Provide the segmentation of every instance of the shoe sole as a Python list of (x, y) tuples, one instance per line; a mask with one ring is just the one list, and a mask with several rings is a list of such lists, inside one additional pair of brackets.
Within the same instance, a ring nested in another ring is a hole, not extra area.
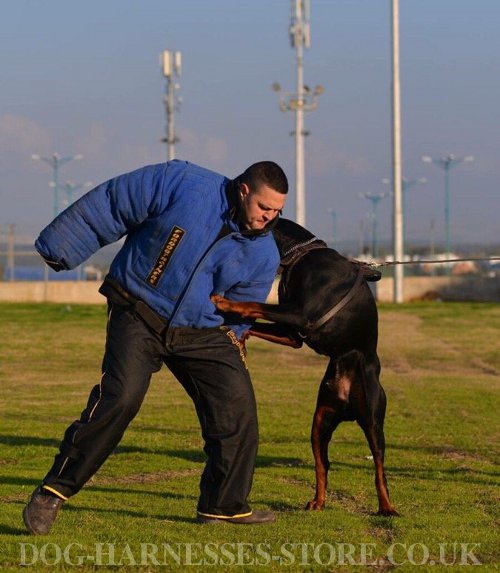
[(235, 519), (223, 519), (209, 518), (197, 517), (196, 520), (198, 523), (205, 524), (216, 524), (227, 523), (239, 525), (260, 525), (272, 523), (276, 521), (275, 519), (266, 521), (246, 521)]

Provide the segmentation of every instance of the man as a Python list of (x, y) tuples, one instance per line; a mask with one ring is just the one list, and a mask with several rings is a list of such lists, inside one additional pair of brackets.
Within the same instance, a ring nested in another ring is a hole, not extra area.
[(67, 428), (53, 465), (23, 511), (24, 524), (32, 534), (48, 533), (63, 502), (78, 492), (106, 460), (141, 406), (152, 375), (165, 363), (192, 398), (199, 419), (208, 459), (201, 480), (196, 519), (201, 522), (259, 523), (275, 521), (270, 511), (251, 511), (247, 499), (252, 483), (258, 439), (256, 408), (252, 385), (239, 339), (251, 325), (230, 317), (226, 323), (209, 298), (216, 292), (234, 300), (266, 300), (279, 264), (279, 255), (270, 230), (285, 202), (288, 185), (285, 174), (277, 164), (266, 161), (253, 164), (234, 181), (191, 163), (176, 160), (147, 167), (115, 178), (95, 188), (63, 212), (41, 232), (35, 246), (48, 265), (56, 270), (73, 269), (103, 246), (126, 236), (125, 242), (113, 261), (100, 291), (108, 298), (108, 324), (101, 383), (93, 388), (81, 417)]

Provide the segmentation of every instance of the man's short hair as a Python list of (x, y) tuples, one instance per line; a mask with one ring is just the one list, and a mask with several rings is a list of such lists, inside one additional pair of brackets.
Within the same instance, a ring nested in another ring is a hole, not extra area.
[(260, 161), (249, 166), (239, 178), (240, 181), (247, 184), (253, 191), (260, 185), (264, 184), (276, 191), (283, 194), (287, 194), (288, 190), (288, 181), (284, 172), (280, 166), (274, 162), (270, 161)]

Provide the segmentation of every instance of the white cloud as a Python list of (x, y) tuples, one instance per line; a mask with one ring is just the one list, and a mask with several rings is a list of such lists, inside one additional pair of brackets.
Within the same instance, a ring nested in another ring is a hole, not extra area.
[(373, 172), (373, 167), (369, 159), (361, 155), (355, 155), (344, 152), (337, 152), (329, 145), (320, 139), (315, 138), (307, 142), (307, 149), (306, 153), (308, 170), (317, 175), (330, 175), (334, 172), (339, 173), (344, 173), (352, 175), (364, 175)]
[(161, 145), (136, 143), (133, 137), (129, 139), (120, 139), (103, 125), (97, 122), (92, 122), (87, 133), (75, 138), (73, 147), (77, 152), (82, 154), (84, 159), (82, 166), (86, 171), (88, 177), (97, 182), (140, 167), (147, 164), (157, 163), (163, 161)]
[(92, 122), (88, 133), (82, 136), (76, 138), (74, 146), (84, 157), (93, 159), (102, 155), (106, 151), (106, 147), (108, 144), (108, 138), (106, 134), (104, 126), (96, 122)]
[(228, 145), (225, 140), (209, 135), (196, 132), (192, 130), (187, 129), (180, 131), (180, 141), (176, 151), (178, 151), (178, 155), (184, 159), (189, 160), (213, 169), (221, 169), (225, 167), (225, 162), (227, 161), (229, 152)]
[(41, 153), (50, 149), (51, 139), (48, 131), (36, 122), (26, 117), (13, 114), (5, 114), (0, 117), (0, 151), (4, 154), (21, 154), (28, 157), (33, 153)]

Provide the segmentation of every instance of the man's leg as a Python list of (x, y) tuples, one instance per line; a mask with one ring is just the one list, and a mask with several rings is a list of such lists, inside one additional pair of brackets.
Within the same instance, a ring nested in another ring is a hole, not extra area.
[(33, 533), (39, 533), (37, 525), (37, 499), (44, 507), (52, 501), (40, 497), (47, 493), (64, 500), (78, 492), (99, 468), (118, 444), (125, 430), (140, 408), (149, 385), (151, 374), (161, 368), (162, 342), (131, 309), (113, 304), (109, 314), (106, 345), (101, 382), (92, 389), (87, 406), (83, 411), (80, 418), (68, 427), (53, 465), (43, 481), (40, 489), (36, 490), (24, 513), (25, 523)]
[[(166, 345), (167, 355), (165, 362), (193, 399), (200, 422), (208, 460), (200, 482), (200, 496), (198, 506), (198, 515), (203, 517), (246, 518), (257, 521), (256, 515), (252, 518), (247, 498), (251, 489), (258, 443), (258, 434), (256, 404), (250, 377), (240, 348), (234, 334), (226, 329), (208, 329), (197, 331), (193, 329), (175, 329), (167, 335)], [(265, 521), (271, 521), (270, 515), (266, 515)]]

